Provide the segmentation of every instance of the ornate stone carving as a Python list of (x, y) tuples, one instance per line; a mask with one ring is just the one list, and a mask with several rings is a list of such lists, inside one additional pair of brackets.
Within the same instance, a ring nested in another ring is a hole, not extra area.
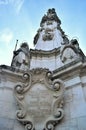
[(15, 51), (14, 52), (14, 56), (13, 57), (11, 66), (15, 68), (17, 68), (23, 70), (28, 70), (30, 66), (30, 58), (29, 47), (27, 43), (25, 42), (23, 43), (22, 43), (19, 49)]
[(40, 33), (42, 30), (42, 28), (39, 28), (36, 35), (35, 36), (33, 42), (35, 46), (39, 38), (40, 34)]
[(52, 40), (54, 36), (54, 34), (50, 33), (45, 34), (43, 36), (43, 40), (46, 41)]
[[(50, 9), (48, 9), (48, 11), (46, 15), (44, 15), (42, 19), (40, 24), (40, 28), (37, 32), (37, 33), (34, 38), (34, 41), (33, 42), (35, 46), (38, 42), (40, 38), (41, 42), (43, 39), (43, 42), (47, 41), (51, 41), (54, 40), (54, 35), (55, 37), (56, 38), (55, 34), (53, 33), (58, 32), (57, 29), (58, 31), (59, 29), (59, 32), (58, 35), (57, 33), (57, 38), (58, 36), (59, 35), (61, 35), (59, 34), (61, 31), (61, 34), (62, 36), (64, 32), (62, 30), (60, 26), (61, 22), (59, 18), (56, 13), (54, 8)], [(52, 30), (49, 30), (50, 29)]]
[(41, 25), (47, 21), (57, 21), (55, 22), (59, 23), (60, 26), (61, 22), (59, 18), (56, 13), (54, 8), (50, 9), (48, 9), (47, 15), (44, 15), (41, 21), (40, 26), (43, 26)]
[(26, 130), (54, 130), (55, 126), (59, 123), (57, 122), (62, 119), (64, 115), (63, 106), (63, 100), (64, 88), (64, 84), (62, 80), (58, 79), (52, 79), (53, 73), (47, 69), (37, 68), (38, 69), (33, 69), (28, 72), (29, 73), (24, 73), (22, 77), (23, 83), (19, 83), (15, 86), (14, 91), (15, 96), (17, 101), (19, 110), (16, 112), (17, 120), (18, 120), (25, 126)]
[(63, 63), (67, 63), (72, 61), (73, 60), (78, 59), (76, 58), (81, 58), (82, 60), (82, 57), (80, 53), (81, 52), (79, 46), (78, 41), (76, 39), (72, 39), (69, 43), (70, 44), (66, 43), (67, 44), (64, 43), (61, 47), (61, 59)]

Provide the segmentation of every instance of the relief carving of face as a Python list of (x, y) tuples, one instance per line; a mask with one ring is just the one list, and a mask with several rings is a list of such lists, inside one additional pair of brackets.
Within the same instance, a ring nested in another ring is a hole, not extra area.
[(57, 27), (57, 23), (53, 21), (47, 21), (44, 23), (43, 30), (44, 28), (43, 33), (42, 39), (45, 41), (49, 41), (53, 39), (54, 35), (54, 31)]

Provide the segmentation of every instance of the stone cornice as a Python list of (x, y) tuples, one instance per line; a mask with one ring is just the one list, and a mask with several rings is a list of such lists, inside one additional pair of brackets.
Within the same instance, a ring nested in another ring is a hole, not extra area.
[(41, 56), (45, 57), (49, 56), (48, 57), (54, 56), (60, 54), (60, 46), (59, 48), (55, 48), (55, 49), (48, 51), (40, 50), (34, 49), (36, 50), (30, 49), (30, 54), (32, 58), (32, 56), (36, 57), (38, 56), (39, 57), (43, 57)]
[(82, 66), (82, 68), (80, 74), (82, 76), (86, 75), (86, 61), (85, 61)]
[[(77, 74), (81, 76), (82, 74), (83, 73), (81, 72), (86, 73), (86, 69), (83, 68), (86, 68), (86, 64), (84, 63), (79, 59), (77, 59), (77, 60), (63, 66), (53, 71), (54, 75), (53, 78), (54, 78), (58, 77), (56, 78), (60, 77), (60, 78), (65, 80), (67, 78), (77, 75)], [(83, 70), (84, 70), (85, 71), (83, 71)]]
[[(65, 81), (65, 79), (73, 76), (78, 74), (78, 75), (82, 76), (86, 74), (86, 60), (84, 63), (79, 59), (77, 59), (77, 60), (63, 66), (53, 71), (53, 79), (57, 77), (58, 78), (64, 79)], [(7, 79), (8, 80), (14, 81), (12, 82), (18, 81), (22, 82), (22, 78), (21, 78), (23, 73), (25, 73), (25, 71), (20, 70), (9, 66), (3, 65), (1, 65), (0, 68), (0, 74), (2, 79), (5, 80)]]
[(12, 67), (10, 66), (2, 65), (1, 64), (0, 69), (1, 80), (7, 82), (5, 81), (19, 82), (19, 81), (22, 82), (22, 78), (20, 77), (22, 77), (22, 73), (24, 73), (24, 71), (20, 71), (20, 70)]

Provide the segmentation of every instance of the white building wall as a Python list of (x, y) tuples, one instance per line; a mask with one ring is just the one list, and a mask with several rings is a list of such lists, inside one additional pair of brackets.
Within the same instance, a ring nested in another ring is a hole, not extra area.
[[(57, 126), (55, 130), (86, 130), (86, 85), (82, 85), (86, 83), (86, 76), (81, 77), (76, 75), (76, 76), (68, 78), (70, 79), (65, 79), (65, 86), (64, 103), (64, 117), (60, 123)], [(16, 120), (16, 116), (17, 104), (16, 104), (14, 95), (13, 91), (14, 87), (17, 82), (9, 81), (7, 80), (6, 76), (4, 76), (5, 80), (4, 81), (3, 76), (1, 76), (0, 91), (0, 130), (25, 130), (23, 125)]]
[(60, 57), (58, 56), (53, 56), (49, 57), (43, 57), (39, 58), (41, 57), (35, 57), (37, 58), (32, 57), (30, 65), (30, 69), (35, 68), (42, 68), (40, 67), (44, 68), (47, 68), (52, 71), (59, 68), (64, 65), (61, 61)]

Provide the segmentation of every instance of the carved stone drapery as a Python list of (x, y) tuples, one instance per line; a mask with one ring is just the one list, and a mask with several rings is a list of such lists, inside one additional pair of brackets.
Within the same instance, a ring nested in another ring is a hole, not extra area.
[(22, 79), (23, 79), (23, 83), (19, 83), (15, 86), (14, 91), (15, 96), (17, 101), (19, 110), (16, 112), (17, 120), (18, 120), (23, 124), (24, 124), (26, 130), (54, 130), (55, 126), (59, 123), (57, 122), (62, 119), (64, 115), (63, 106), (63, 101), (64, 85), (63, 81), (59, 79), (56, 79), (52, 80), (53, 73), (51, 72), (47, 69), (37, 68), (38, 69), (33, 69), (28, 72), (23, 74)]

